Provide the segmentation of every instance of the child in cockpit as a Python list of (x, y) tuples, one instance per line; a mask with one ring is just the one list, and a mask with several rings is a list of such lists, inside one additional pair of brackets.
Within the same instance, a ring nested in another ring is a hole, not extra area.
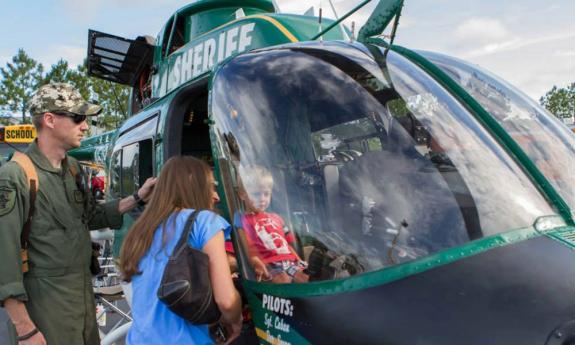
[(266, 212), (271, 202), (272, 190), (274, 181), (270, 171), (257, 165), (246, 169), (243, 175), (243, 185), (240, 189), (239, 195), (245, 204), (246, 212), (239, 216), (239, 225), (245, 232), (247, 241), (249, 246), (251, 261), (258, 279), (269, 280), (275, 283), (306, 282), (310, 279), (307, 274), (303, 272), (307, 265), (299, 256), (291, 245), (295, 240), (292, 233), (286, 234), (284, 220), (278, 214)]

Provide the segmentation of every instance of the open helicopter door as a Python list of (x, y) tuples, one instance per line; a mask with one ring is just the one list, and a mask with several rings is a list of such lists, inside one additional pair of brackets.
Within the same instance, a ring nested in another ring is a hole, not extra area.
[(139, 36), (134, 40), (128, 39), (92, 30), (89, 30), (88, 47), (88, 75), (113, 82), (133, 87), (134, 89), (134, 96), (132, 102), (132, 113), (136, 112), (148, 104), (151, 96), (150, 77), (155, 41), (155, 39), (149, 36)]
[(133, 40), (127, 39), (96, 31), (89, 30), (88, 59), (88, 75), (96, 77), (125, 85), (135, 86), (138, 77), (145, 67), (152, 64), (154, 44), (154, 39), (148, 36), (140, 36)]

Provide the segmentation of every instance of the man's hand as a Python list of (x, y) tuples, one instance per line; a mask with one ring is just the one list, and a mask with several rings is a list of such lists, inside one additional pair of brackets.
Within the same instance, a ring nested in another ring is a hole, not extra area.
[(35, 334), (35, 335), (28, 339), (23, 341), (19, 341), (18, 344), (19, 345), (47, 345), (46, 341), (42, 333), (40, 332), (39, 332)]
[[(151, 177), (146, 180), (144, 184), (137, 192), (137, 197), (147, 203), (151, 197), (153, 189), (156, 183), (156, 177)], [(138, 200), (135, 195), (131, 195), (120, 200), (118, 207), (118, 211), (123, 214), (134, 209), (138, 204)]]
[(151, 197), (152, 192), (157, 180), (157, 178), (155, 177), (151, 177), (146, 180), (144, 184), (138, 191), (138, 195), (143, 201), (148, 202)]
[[(9, 298), (4, 301), (4, 307), (10, 318), (18, 336), (20, 337), (30, 333), (36, 328), (35, 324), (31, 320), (23, 302), (13, 298)], [(19, 341), (17, 345), (46, 345), (46, 340), (41, 332), (38, 332), (29, 338), (23, 341)]]

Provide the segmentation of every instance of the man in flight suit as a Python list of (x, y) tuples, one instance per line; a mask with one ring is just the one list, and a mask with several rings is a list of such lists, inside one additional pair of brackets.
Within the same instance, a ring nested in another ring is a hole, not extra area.
[(18, 344), (78, 345), (85, 344), (99, 344), (99, 335), (95, 317), (95, 304), (91, 281), (90, 264), (92, 251), (89, 230), (108, 227), (119, 228), (122, 224), (121, 214), (130, 210), (143, 201), (148, 199), (156, 179), (150, 178), (133, 196), (97, 205), (85, 187), (86, 183), (77, 161), (67, 155), (67, 151), (80, 146), (80, 142), (88, 128), (87, 117), (99, 114), (101, 110), (100, 106), (86, 102), (70, 84), (57, 83), (41, 86), (31, 99), (29, 109), (37, 130), (37, 138), (28, 148), (26, 152), (36, 169), (39, 181), (29, 237), (28, 256), (29, 271), (23, 274), (20, 253), (21, 233), (31, 205), (29, 182), (25, 171), (15, 161), (4, 164), (0, 169), (0, 304), (6, 309), (15, 328)]

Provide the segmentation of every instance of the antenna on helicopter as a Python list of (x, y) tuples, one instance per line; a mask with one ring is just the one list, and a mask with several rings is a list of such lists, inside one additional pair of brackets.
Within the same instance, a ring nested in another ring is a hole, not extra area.
[(276, 1), (277, 0), (272, 0), (272, 3), (274, 7), (276, 13), (280, 13), (281, 11), (281, 10), (278, 5)]
[(311, 7), (302, 14), (305, 16), (312, 16), (313, 18), (315, 10), (313, 6)]
[(246, 16), (244, 10), (241, 8), (239, 8), (239, 9), (235, 11), (235, 15), (236, 19), (238, 19), (242, 18)]
[(318, 33), (320, 41), (321, 42), (323, 41), (322, 26), (322, 4), (321, 0), (320, 0), (319, 7), (319, 12), (318, 21), (319, 19)]
[[(372, 0), (364, 0), (364, 1), (340, 18), (332, 23), (327, 28), (316, 35), (309, 40), (313, 40), (312, 41), (317, 39), (323, 36), (323, 34), (324, 34), (332, 29), (346, 19), (351, 15), (357, 11), (371, 1)], [(320, 17), (321, 15), (321, 8), (320, 10)], [(320, 27), (321, 29), (321, 24)]]
[(340, 19), (339, 18), (337, 14), (336, 10), (331, 0), (328, 0), (332, 10), (334, 14), (336, 20)]

